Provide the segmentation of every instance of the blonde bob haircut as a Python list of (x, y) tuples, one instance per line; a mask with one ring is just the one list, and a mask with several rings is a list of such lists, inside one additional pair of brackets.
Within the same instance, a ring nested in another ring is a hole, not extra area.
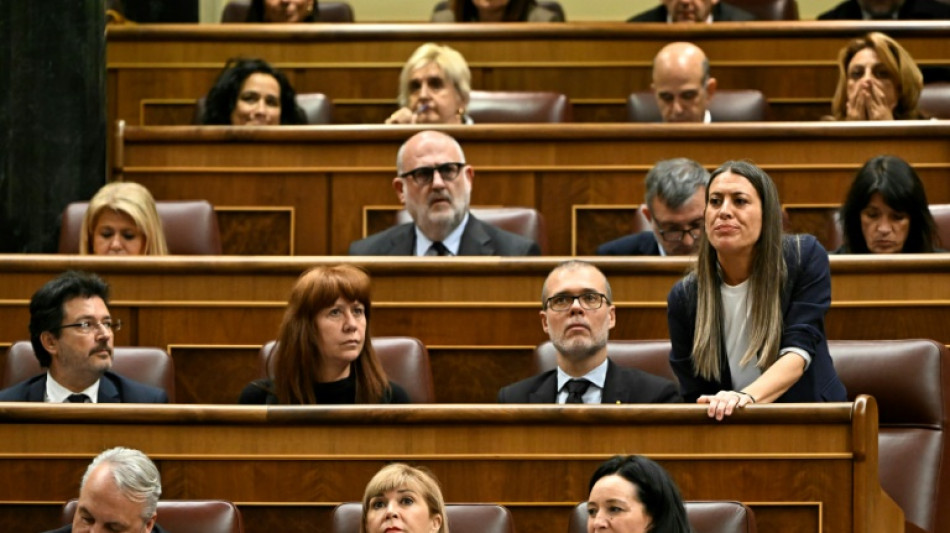
[(145, 242), (144, 255), (168, 255), (168, 249), (162, 226), (153, 197), (144, 186), (133, 182), (113, 182), (102, 187), (91, 200), (83, 220), (80, 236), (79, 253), (83, 255), (93, 254), (93, 234), (100, 215), (107, 209), (129, 216), (143, 234)]
[(875, 53), (893, 81), (899, 99), (893, 111), (893, 119), (904, 120), (925, 118), (918, 108), (918, 103), (923, 84), (923, 76), (910, 54), (893, 39), (883, 33), (872, 32), (855, 39), (840, 51), (838, 60), (839, 72), (839, 79), (832, 105), (832, 115), (835, 120), (845, 120), (847, 113), (847, 87), (849, 76), (848, 72), (851, 61), (857, 53), (864, 49), (872, 49)]
[(406, 62), (400, 74), (400, 81), (399, 104), (404, 107), (409, 104), (410, 88), (409, 90), (410, 79), (413, 72), (433, 62), (440, 67), (446, 79), (451, 81), (463, 102), (467, 105), (469, 101), (471, 88), (471, 73), (468, 65), (461, 53), (446, 45), (441, 45), (434, 43), (426, 43), (417, 48)]
[(362, 502), (362, 514), (360, 528), (360, 533), (367, 533), (366, 522), (371, 499), (390, 491), (405, 487), (419, 494), (427, 505), (430, 517), (441, 516), (441, 525), (437, 533), (449, 533), (445, 510), (445, 504), (438, 480), (427, 469), (420, 467), (414, 467), (401, 463), (394, 463), (384, 467), (376, 473), (366, 486)]

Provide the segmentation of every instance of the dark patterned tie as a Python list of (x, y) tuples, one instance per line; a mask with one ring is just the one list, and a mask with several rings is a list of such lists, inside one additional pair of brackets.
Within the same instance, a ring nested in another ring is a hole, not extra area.
[(430, 252), (428, 255), (446, 256), (450, 256), (451, 254), (445, 245), (441, 242), (436, 241), (432, 244), (430, 248)]
[(566, 403), (571, 404), (579, 404), (584, 403), (583, 399), (583, 395), (592, 383), (585, 379), (571, 379), (566, 383), (565, 387), (568, 392)]
[(88, 395), (79, 393), (80, 394), (73, 394), (69, 395), (66, 399), (66, 403), (92, 403)]

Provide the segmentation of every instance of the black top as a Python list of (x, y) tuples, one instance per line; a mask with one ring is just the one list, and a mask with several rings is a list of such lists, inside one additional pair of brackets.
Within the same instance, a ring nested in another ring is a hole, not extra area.
[[(314, 388), (317, 404), (326, 405), (347, 405), (356, 403), (356, 381), (355, 372), (351, 372), (348, 377), (338, 381), (325, 383), (317, 383)], [(258, 379), (247, 385), (241, 393), (239, 400), (239, 404), (263, 404), (274, 405), (278, 404), (271, 379)], [(379, 403), (386, 404), (406, 404), (411, 403), (408, 395), (403, 388), (389, 381), (390, 390), (384, 393), (384, 396)]]
[[(950, 19), (950, 5), (934, 0), (906, 0), (897, 13), (897, 20), (931, 20)], [(830, 10), (818, 16), (817, 20), (863, 20), (863, 13), (857, 0), (846, 0)]]

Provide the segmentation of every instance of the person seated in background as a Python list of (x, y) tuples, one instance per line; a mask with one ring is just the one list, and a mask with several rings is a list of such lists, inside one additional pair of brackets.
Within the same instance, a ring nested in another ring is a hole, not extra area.
[(757, 20), (754, 15), (733, 5), (717, 0), (661, 0), (661, 5), (630, 18), (627, 22), (694, 22), (703, 23), (740, 21), (748, 21)]
[(376, 473), (366, 486), (362, 501), (362, 515), (360, 533), (383, 533), (392, 532), (415, 533), (448, 533), (449, 529), (447, 522), (444, 499), (437, 478), (427, 470), (400, 463), (393, 463), (384, 467)]
[(869, 159), (858, 172), (851, 185), (845, 201), (840, 210), (844, 244), (836, 253), (930, 253), (940, 251), (935, 222), (931, 214), (923, 184), (915, 171), (906, 161), (894, 156), (883, 155)]
[(241, 392), (239, 404), (334, 404), (409, 403), (408, 395), (399, 385), (389, 382), (368, 336), (371, 305), (370, 278), (362, 269), (350, 265), (317, 266), (302, 275), (294, 286), (278, 333), (277, 342), (270, 356), (273, 360), (273, 378), (254, 380)]
[(296, 103), (296, 94), (284, 74), (261, 59), (236, 58), (229, 60), (205, 98), (204, 110), (198, 122), (204, 125), (231, 125), (235, 126), (256, 125), (296, 125), (305, 124), (306, 120), (303, 112)]
[(668, 320), (671, 345), (670, 364), (678, 379), (684, 401), (708, 404), (708, 415), (719, 420), (750, 403), (847, 401), (846, 391), (835, 371), (827, 344), (824, 321), (831, 299), (830, 267), (826, 251), (812, 235), (783, 236), (782, 210), (776, 186), (770, 177), (753, 163), (729, 160), (712, 173), (706, 189), (705, 231), (694, 270), (675, 285), (668, 295)]
[(588, 518), (587, 532), (592, 533), (609, 530), (614, 533), (646, 533), (651, 532), (674, 533), (691, 533), (691, 529), (680, 493), (675, 483), (661, 466), (643, 455), (616, 455), (600, 465), (591, 478), (589, 485), (589, 496), (587, 504)]
[(918, 108), (918, 103), (923, 84), (923, 76), (910, 54), (894, 40), (881, 33), (873, 32), (853, 40), (839, 52), (839, 79), (832, 105), (831, 120), (898, 120), (926, 118)]
[(708, 108), (717, 86), (716, 79), (710, 76), (709, 62), (704, 52), (694, 44), (686, 42), (675, 42), (664, 46), (654, 58), (651, 89), (654, 94), (663, 122), (678, 122), (711, 123), (711, 116)]
[(385, 124), (411, 124), (422, 123), (445, 124), (471, 124), (472, 120), (466, 113), (471, 87), (471, 73), (465, 58), (457, 51), (448, 46), (427, 42), (415, 50), (403, 67), (400, 76), (398, 101), (401, 107), (386, 120)]
[(498, 403), (572, 403), (605, 404), (638, 403), (678, 403), (682, 401), (671, 381), (634, 368), (621, 367), (608, 358), (607, 349), (609, 330), (614, 328), (616, 318), (611, 289), (605, 276), (595, 265), (582, 261), (573, 260), (560, 264), (553, 269), (544, 282), (542, 293), (541, 325), (556, 350), (557, 368), (504, 387), (498, 393)]
[(121, 328), (122, 322), (112, 317), (108, 309), (109, 286), (95, 274), (68, 271), (47, 283), (33, 294), (30, 304), (30, 321), (29, 326), (32, 347), (41, 367), (48, 371), (0, 391), (0, 401), (17, 401), (59, 403), (168, 403), (168, 397), (164, 390), (132, 381), (110, 371), (113, 365), (114, 332)]
[(945, 3), (938, 0), (845, 0), (830, 10), (818, 16), (818, 20), (921, 20), (950, 19), (950, 4)]
[(168, 248), (154, 199), (149, 191), (142, 185), (132, 182), (113, 182), (102, 187), (91, 199), (83, 219), (79, 243), (79, 254), (112, 255), (168, 255)]
[(317, 21), (318, 17), (317, 0), (252, 0), (247, 15), (246, 22), (285, 23), (304, 23)]
[(563, 18), (559, 14), (537, 4), (536, 0), (449, 0), (447, 5), (440, 9), (438, 5), (431, 17), (431, 22), (564, 22)]
[(704, 225), (703, 218), (705, 203), (705, 184), (710, 174), (698, 163), (686, 158), (678, 158), (658, 162), (647, 174), (645, 202), (641, 210), (644, 216), (651, 224), (652, 230), (625, 236), (601, 245), (597, 250), (597, 255), (690, 255), (696, 253)]
[(165, 533), (157, 523), (157, 506), (162, 493), (161, 476), (155, 464), (141, 451), (128, 448), (116, 447), (101, 452), (90, 464), (83, 475), (75, 513), (71, 524), (46, 533), (134, 532), (153, 533)]
[(424, 131), (414, 135), (401, 146), (397, 154), (397, 174), (393, 181), (396, 194), (414, 221), (396, 226), (350, 244), (349, 255), (452, 256), (471, 256), (478, 255), (511, 256), (540, 255), (540, 246), (532, 240), (495, 227), (474, 217), (469, 210), (474, 170), (466, 161), (462, 148), (455, 139), (445, 133), (434, 131)]

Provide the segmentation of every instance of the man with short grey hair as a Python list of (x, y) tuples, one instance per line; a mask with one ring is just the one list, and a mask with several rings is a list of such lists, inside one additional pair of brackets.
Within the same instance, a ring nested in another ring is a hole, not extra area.
[(162, 492), (160, 475), (154, 463), (142, 452), (134, 449), (116, 447), (103, 452), (93, 460), (83, 475), (77, 507), (72, 524), (47, 533), (90, 533), (102, 531), (111, 532), (166, 533), (156, 523), (158, 502)]
[(697, 253), (699, 240), (703, 232), (706, 184), (710, 174), (698, 163), (685, 157), (661, 161), (647, 173), (645, 203), (641, 208), (644, 217), (650, 222), (652, 230), (628, 235), (601, 245), (597, 250), (597, 255), (689, 255)]

